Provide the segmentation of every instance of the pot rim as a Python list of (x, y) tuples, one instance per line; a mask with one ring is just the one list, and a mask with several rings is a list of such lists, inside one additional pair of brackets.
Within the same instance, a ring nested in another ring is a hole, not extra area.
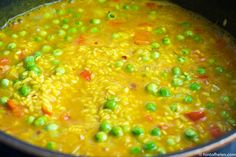
[[(73, 155), (63, 153), (49, 150), (33, 145), (18, 139), (1, 131), (0, 132), (0, 142), (8, 146), (24, 153), (30, 154), (35, 156), (50, 157), (54, 156), (55, 157), (73, 157)], [(191, 156), (198, 155), (202, 156), (205, 153), (212, 151), (225, 145), (235, 140), (236, 140), (236, 129), (233, 129), (222, 136), (216, 139), (210, 141), (206, 143), (198, 145), (198, 146), (180, 151), (164, 155), (161, 156), (163, 157), (176, 157)]]

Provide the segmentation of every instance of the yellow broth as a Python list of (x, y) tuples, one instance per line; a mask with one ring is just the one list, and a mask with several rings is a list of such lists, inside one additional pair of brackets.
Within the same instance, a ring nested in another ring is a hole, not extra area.
[(235, 76), (235, 47), (231, 38), (204, 19), (177, 6), (166, 2), (117, 0), (76, 0), (74, 1), (65, 1), (41, 7), (15, 19), (5, 28), (0, 31), (0, 66), (1, 71), (0, 92), (0, 129), (5, 132), (29, 143), (48, 149), (75, 155), (98, 156), (147, 156), (175, 152), (196, 146), (218, 137), (236, 127), (235, 96), (236, 81)]

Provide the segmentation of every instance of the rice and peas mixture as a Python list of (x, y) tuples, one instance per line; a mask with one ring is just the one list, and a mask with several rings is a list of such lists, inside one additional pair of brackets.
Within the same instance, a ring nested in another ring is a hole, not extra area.
[(173, 152), (189, 148), (209, 141), (231, 130), (236, 127), (235, 96), (236, 81), (234, 67), (235, 59), (234, 55), (235, 47), (232, 43), (232, 39), (221, 33), (205, 20), (174, 5), (165, 2), (118, 0), (76, 0), (74, 1), (64, 1), (39, 8), (22, 16), (16, 18), (5, 28), (0, 31), (0, 105), (0, 129), (5, 132), (29, 143), (48, 149), (76, 155), (97, 156), (148, 156)]

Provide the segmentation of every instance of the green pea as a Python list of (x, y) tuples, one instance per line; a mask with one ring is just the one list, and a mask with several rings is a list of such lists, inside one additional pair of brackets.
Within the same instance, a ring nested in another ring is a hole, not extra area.
[(78, 21), (74, 23), (78, 26), (82, 26), (83, 24), (83, 22), (82, 21)]
[(1, 40), (0, 42), (0, 46), (1, 48), (4, 44)]
[(106, 133), (110, 132), (112, 128), (110, 123), (109, 123), (105, 121), (101, 123), (100, 126), (99, 130), (105, 132)]
[(152, 136), (161, 136), (161, 129), (159, 128), (153, 128), (150, 133)]
[(157, 152), (158, 152), (159, 155), (163, 155), (166, 154), (166, 150), (163, 148), (158, 148)]
[(10, 98), (3, 96), (5, 97), (0, 97), (0, 104), (2, 105), (6, 105), (9, 99)]
[(156, 111), (157, 108), (155, 103), (150, 102), (146, 104), (146, 108), (148, 111), (152, 111), (152, 112)]
[(60, 49), (56, 49), (52, 52), (54, 56), (59, 56), (63, 54), (63, 51)]
[(168, 138), (167, 140), (167, 144), (172, 146), (175, 145), (175, 140), (172, 138)]
[(139, 10), (139, 6), (137, 5), (133, 5), (132, 4), (131, 9), (136, 11)]
[(182, 41), (186, 39), (185, 38), (183, 35), (179, 34), (176, 36), (176, 38), (178, 41)]
[(31, 67), (35, 66), (35, 60), (34, 56), (27, 56), (24, 60), (24, 66), (28, 71)]
[(59, 10), (56, 10), (56, 14), (57, 13), (60, 15), (64, 15), (65, 13), (65, 11), (61, 9), (57, 9)]
[(150, 61), (150, 59), (149, 55), (143, 55), (142, 57), (142, 61), (146, 62)]
[(114, 19), (115, 18), (115, 14), (110, 11), (109, 11), (107, 15), (107, 17), (110, 21), (110, 19)]
[(58, 25), (56, 24), (60, 24), (60, 20), (58, 19), (54, 19), (52, 22), (52, 23)]
[(158, 59), (160, 56), (161, 55), (157, 52), (155, 51), (151, 53), (151, 58), (154, 59)]
[(206, 74), (206, 69), (202, 67), (199, 67), (197, 70), (198, 74), (202, 74), (200, 75)]
[(50, 150), (55, 150), (56, 148), (56, 143), (54, 142), (48, 142), (46, 146), (47, 149)]
[(210, 103), (208, 103), (204, 106), (208, 109), (213, 109), (215, 105), (214, 104), (209, 102)]
[(23, 37), (26, 36), (27, 32), (25, 31), (21, 31), (20, 30), (19, 35)]
[(228, 103), (230, 102), (230, 97), (228, 96), (222, 96), (221, 99), (221, 101)]
[(42, 56), (42, 55), (41, 51), (36, 51), (33, 56), (34, 56), (35, 60)]
[(231, 117), (227, 119), (226, 118), (227, 123), (228, 123), (234, 127), (236, 126), (236, 120)]
[(188, 73), (184, 72), (184, 80), (186, 81), (190, 81), (192, 78), (191, 77)]
[(34, 116), (31, 116), (27, 117), (27, 122), (28, 124), (32, 124), (34, 122), (35, 118)]
[(224, 72), (224, 68), (220, 66), (217, 66), (215, 69), (216, 72), (219, 73), (223, 73)]
[(50, 13), (45, 13), (44, 16), (44, 18), (48, 18), (47, 19), (52, 17), (52, 14)]
[(46, 123), (47, 118), (45, 116), (42, 116), (38, 117), (38, 118), (34, 120), (34, 125), (38, 127), (45, 125)]
[(211, 58), (208, 60), (209, 65), (210, 64), (214, 64), (216, 62), (215, 59)]
[(99, 19), (93, 19), (90, 21), (92, 24), (96, 24), (97, 25), (101, 23), (101, 20)]
[(28, 85), (24, 85), (19, 89), (19, 93), (20, 95), (25, 97), (29, 95), (31, 91), (31, 89)]
[(144, 129), (140, 127), (136, 126), (138, 127), (135, 127), (131, 130), (132, 134), (136, 136), (140, 136), (144, 134)]
[(70, 36), (65, 36), (64, 39), (66, 41), (72, 41), (74, 39)]
[(129, 125), (127, 124), (123, 125), (122, 128), (124, 133), (130, 132), (130, 130), (131, 130)]
[(193, 139), (197, 137), (197, 132), (194, 130), (190, 128), (189, 128), (185, 130), (184, 133), (185, 137), (187, 137), (189, 139)]
[(194, 91), (197, 91), (201, 89), (201, 85), (199, 83), (195, 82), (195, 83), (190, 84), (189, 88)]
[(116, 61), (114, 64), (115, 67), (118, 68), (123, 66), (124, 62), (122, 61)]
[(130, 6), (128, 5), (124, 5), (123, 8), (125, 10), (130, 10)]
[(58, 129), (59, 128), (57, 124), (53, 123), (49, 123), (51, 124), (46, 125), (45, 130), (50, 131), (54, 131)]
[(125, 72), (130, 73), (134, 72), (135, 70), (135, 69), (134, 65), (130, 64), (127, 64), (125, 67)]
[(155, 33), (160, 35), (166, 33), (166, 28), (162, 27), (158, 28), (154, 30)]
[(64, 29), (68, 29), (70, 26), (67, 24), (63, 24), (62, 27)]
[(141, 153), (142, 149), (140, 147), (134, 146), (136, 147), (131, 147), (130, 151), (132, 154), (136, 154), (136, 155)]
[(41, 69), (36, 66), (33, 66), (28, 69), (38, 75), (40, 75), (42, 73)]
[(18, 39), (18, 35), (16, 34), (12, 34), (12, 38), (16, 39), (17, 37)]
[(99, 142), (103, 142), (107, 140), (107, 134), (105, 132), (99, 131), (101, 132), (98, 132), (95, 136), (96, 141)]
[(147, 84), (145, 88), (148, 93), (151, 94), (155, 95), (158, 91), (158, 87), (157, 84), (153, 83), (148, 83), (150, 84)]
[(178, 110), (178, 104), (171, 104), (169, 107), (172, 112), (177, 112)]
[(60, 61), (56, 59), (55, 59), (50, 62), (54, 65), (56, 65), (60, 64)]
[(96, 0), (100, 3), (104, 3), (108, 0)]
[(190, 25), (190, 23), (185, 21), (181, 23), (181, 26), (185, 27), (189, 27)]
[(172, 70), (172, 74), (175, 75), (181, 75), (181, 73), (182, 73), (180, 68), (178, 67), (173, 67)]
[(167, 88), (163, 87), (159, 89), (159, 92), (160, 96), (164, 97), (168, 97), (171, 96), (170, 90)]
[(68, 32), (71, 33), (76, 33), (78, 31), (77, 28), (73, 27), (69, 29)]
[(179, 78), (174, 78), (172, 81), (172, 86), (177, 87), (184, 85), (183, 84), (183, 80)]
[(7, 55), (6, 56), (10, 54), (10, 51), (8, 50), (4, 50), (3, 53), (3, 55)]
[[(82, 26), (82, 28), (81, 26), (79, 30), (82, 32), (86, 32), (87, 28), (86, 26)], [(95, 27), (90, 30), (92, 33), (95, 33), (99, 31), (99, 29)]]
[(26, 71), (22, 72), (19, 76), (19, 79), (21, 80), (25, 80), (23, 79), (27, 78), (28, 74), (29, 74), (28, 71)]
[(104, 107), (104, 108), (112, 110), (115, 110), (118, 106), (117, 102), (113, 99), (109, 99), (105, 102)]
[(47, 36), (48, 33), (45, 31), (41, 31), (40, 30), (39, 35), (43, 37)]
[(14, 42), (10, 43), (9, 43), (7, 47), (7, 48), (13, 50), (11, 49), (15, 49), (17, 45), (15, 44), (17, 43), (12, 43)]
[(112, 36), (113, 39), (117, 39), (121, 37), (120, 33), (113, 33)]
[(220, 113), (221, 117), (222, 117), (226, 119), (230, 117), (229, 113), (227, 111), (223, 111)]
[(57, 67), (55, 70), (56, 75), (63, 75), (65, 72), (65, 68), (63, 67)]
[(5, 78), (6, 79), (2, 79), (0, 83), (1, 85), (1, 87), (6, 88), (9, 86), (10, 82), (9, 80)]
[(189, 37), (193, 37), (194, 33), (190, 30), (186, 30), (184, 33), (185, 36)]
[(43, 45), (45, 46), (42, 46), (41, 50), (42, 48), (42, 52), (46, 53), (51, 51), (52, 49), (52, 47), (48, 45)]
[(74, 16), (76, 18), (80, 18), (81, 17), (81, 13), (75, 13)]
[(156, 146), (155, 142), (151, 141), (147, 141), (149, 142), (144, 143), (143, 148), (145, 151), (153, 151), (157, 149), (157, 144)]
[(36, 37), (35, 36), (34, 41), (38, 42), (42, 41), (42, 38), (40, 37)]
[(182, 54), (184, 55), (188, 55), (190, 52), (190, 50), (186, 48), (183, 48), (181, 51)]
[(192, 39), (196, 42), (201, 42), (203, 40), (201, 36), (199, 35), (193, 35)]
[(184, 97), (184, 102), (187, 103), (191, 103), (193, 101), (193, 97), (190, 95), (188, 95)]
[(177, 58), (178, 62), (183, 63), (187, 62), (186, 61), (186, 58), (184, 57), (179, 57)]
[(91, 33), (95, 33), (99, 32), (99, 28), (95, 27), (92, 27), (90, 30)]
[(160, 46), (160, 44), (156, 42), (152, 42), (151, 45), (152, 48), (155, 49), (159, 48)]
[(118, 126), (116, 126), (112, 128), (111, 132), (113, 136), (119, 137), (123, 136), (124, 133), (123, 132), (122, 128)]
[(171, 44), (171, 42), (170, 38), (166, 37), (162, 39), (162, 43), (165, 45), (167, 45)]
[(65, 36), (66, 35), (66, 31), (65, 31), (61, 29), (58, 31), (58, 35), (61, 36)]

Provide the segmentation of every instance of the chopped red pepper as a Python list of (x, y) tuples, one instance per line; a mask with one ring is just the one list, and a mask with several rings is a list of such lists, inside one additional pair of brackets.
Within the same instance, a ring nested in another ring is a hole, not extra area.
[(45, 114), (49, 115), (49, 116), (53, 114), (52, 107), (51, 106), (43, 105), (42, 106), (42, 112)]
[(212, 125), (209, 127), (209, 131), (211, 135), (213, 138), (217, 138), (221, 136), (223, 133), (220, 128), (216, 125)]
[(80, 75), (81, 77), (88, 81), (92, 80), (91, 79), (91, 72), (87, 70), (85, 70), (81, 72)]
[(144, 116), (145, 120), (147, 120), (149, 122), (153, 121), (153, 119), (151, 115), (146, 115)]
[(185, 113), (185, 116), (189, 119), (193, 121), (197, 121), (205, 117), (205, 113), (201, 111), (194, 111), (196, 112), (191, 112)]
[(9, 60), (6, 58), (1, 58), (0, 61), (0, 66), (4, 66), (8, 64), (9, 64)]
[(110, 20), (109, 19), (108, 24), (113, 27), (117, 27), (123, 24), (124, 22), (123, 21), (115, 20)]
[(150, 33), (146, 31), (138, 31), (140, 32), (135, 32), (134, 36), (133, 40), (134, 38), (134, 43), (138, 45), (145, 45), (150, 44)]
[(157, 4), (153, 2), (150, 2), (146, 3), (146, 6), (151, 9), (155, 9), (157, 6)]
[(226, 44), (225, 40), (221, 39), (223, 38), (218, 38), (220, 39), (217, 39), (215, 43), (217, 48), (221, 50), (222, 49), (226, 46)]
[(85, 37), (82, 35), (79, 36), (79, 37), (75, 39), (75, 43), (78, 44), (84, 44), (85, 42)]
[(11, 99), (9, 99), (7, 103), (8, 108), (11, 110), (14, 115), (18, 116), (22, 116), (23, 114), (22, 107), (20, 107), (20, 106), (15, 104), (15, 102)]

